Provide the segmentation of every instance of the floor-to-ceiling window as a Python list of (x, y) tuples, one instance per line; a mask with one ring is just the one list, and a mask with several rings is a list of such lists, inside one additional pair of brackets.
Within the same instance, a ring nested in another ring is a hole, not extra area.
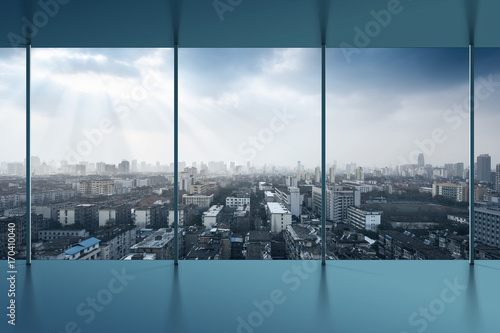
[(464, 259), (468, 257), (468, 186), (467, 182), (468, 154), (468, 49), (328, 49), (327, 114), (327, 160), (330, 166), (331, 179), (328, 188), (327, 219), (333, 221), (334, 231), (328, 245), (339, 259)]
[(3, 214), (0, 218), (0, 259), (25, 257), (23, 250), (23, 241), (25, 244), (26, 230), (25, 216), (26, 212), (25, 149), (26, 137), (25, 90), (25, 74), (26, 62), (24, 49), (8, 48), (1, 48), (0, 53), (0, 75), (2, 79), (0, 86), (0, 195), (0, 210)]
[(312, 204), (312, 188), (320, 183), (321, 140), (320, 121), (321, 108), (320, 49), (180, 49), (179, 54), (179, 167), (180, 211), (184, 213), (185, 244), (184, 259), (319, 259), (321, 255), (319, 217)]

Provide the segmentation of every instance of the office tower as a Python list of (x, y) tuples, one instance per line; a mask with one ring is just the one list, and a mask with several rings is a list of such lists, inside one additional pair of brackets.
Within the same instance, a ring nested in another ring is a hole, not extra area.
[(316, 183), (320, 183), (321, 182), (320, 175), (320, 168), (318, 165), (315, 169), (315, 181)]
[(490, 182), (491, 176), (491, 157), (487, 154), (482, 154), (477, 157), (477, 181), (481, 182), (482, 181), (486, 182)]
[(418, 156), (418, 164), (419, 166), (423, 166), (425, 165), (424, 158), (424, 154), (422, 153), (421, 152)]
[(133, 161), (132, 159), (131, 167), (131, 171), (133, 172), (137, 172), (138, 170), (138, 162), (135, 158)]

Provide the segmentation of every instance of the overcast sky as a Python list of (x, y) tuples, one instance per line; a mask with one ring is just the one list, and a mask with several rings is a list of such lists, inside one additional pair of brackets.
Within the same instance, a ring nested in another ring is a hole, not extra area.
[[(321, 74), (320, 49), (180, 49), (179, 54), (179, 153), (181, 162), (218, 161), (295, 166), (299, 159), (308, 169), (320, 164), (321, 122)], [(327, 162), (337, 161), (339, 167), (350, 161), (366, 167), (384, 167), (413, 162), (419, 151), (424, 152), (426, 163), (436, 164), (463, 162), (468, 166), (468, 120), (466, 116), (468, 92), (468, 49), (364, 49), (352, 54), (349, 63), (341, 49), (327, 49)], [(32, 49), (32, 153), (46, 161), (59, 160), (118, 163), (123, 159), (165, 163), (173, 162), (173, 51), (169, 49)], [(24, 159), (25, 115), (25, 56), (22, 50), (0, 49), (0, 161), (20, 161)], [(500, 130), (500, 50), (477, 49), (476, 54), (476, 90), (478, 94), (476, 114), (476, 154), (490, 153), (493, 164), (500, 163)]]

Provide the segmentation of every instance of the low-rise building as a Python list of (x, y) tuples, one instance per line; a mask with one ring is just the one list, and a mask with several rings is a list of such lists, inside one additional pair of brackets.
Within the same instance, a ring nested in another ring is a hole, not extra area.
[(347, 218), (349, 221), (355, 228), (368, 230), (372, 231), (377, 232), (379, 226), (381, 222), (382, 211), (371, 211), (363, 209), (353, 206), (347, 208)]
[(286, 230), (283, 234), (286, 246), (286, 251), (288, 259), (294, 260), (315, 259), (321, 259), (321, 239), (319, 230), (318, 230), (310, 225), (298, 224), (295, 224), (286, 226)]
[[(161, 228), (154, 232), (148, 237), (144, 240), (132, 246), (131, 249), (134, 253), (154, 253), (157, 260), (174, 260), (174, 243), (175, 245), (174, 236), (174, 230), (169, 228)], [(182, 228), (179, 228), (178, 237), (178, 247), (179, 253), (182, 253), (183, 246), (182, 237)]]
[(100, 260), (119, 260), (129, 253), (131, 248), (136, 242), (136, 227), (129, 224), (127, 225), (119, 225), (100, 230), (95, 234), (93, 236), (101, 241), (100, 246), (101, 251), (100, 256)]
[(213, 201), (214, 196), (213, 194), (209, 195), (205, 195), (197, 194), (192, 195), (184, 194), (182, 198), (183, 200), (183, 204), (188, 205), (193, 205), (197, 206), (201, 208), (209, 208), (211, 205)]
[(69, 249), (65, 251), (65, 260), (96, 260), (100, 259), (100, 253), (101, 249), (99, 247), (100, 240), (93, 237), (85, 240), (77, 243), (76, 245)]
[(211, 228), (220, 221), (221, 213), (221, 212), (224, 207), (223, 205), (215, 205), (211, 207), (208, 210), (202, 214), (202, 221), (203, 225), (207, 228)]

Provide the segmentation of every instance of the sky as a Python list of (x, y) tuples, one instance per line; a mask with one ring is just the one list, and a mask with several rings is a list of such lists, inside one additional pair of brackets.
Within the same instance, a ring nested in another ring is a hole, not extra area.
[[(179, 49), (179, 160), (188, 162), (233, 161), (239, 164), (295, 166), (298, 160), (307, 168), (313, 168), (321, 162), (321, 66), (320, 49)], [(424, 153), (426, 163), (436, 164), (464, 162), (468, 166), (468, 49), (360, 49), (346, 57), (343, 49), (327, 49), (327, 163), (335, 161), (340, 168), (351, 162), (369, 168), (414, 163), (419, 152)], [(32, 49), (32, 75), (31, 124), (32, 154), (47, 162), (65, 159), (72, 163), (80, 161), (119, 163), (122, 159), (166, 163), (173, 162), (173, 49)], [(25, 50), (0, 48), (0, 161), (11, 162), (24, 160), (25, 130)], [(499, 140), (500, 106), (500, 50), (479, 48), (476, 52), (476, 154), (490, 153), (493, 165), (500, 162)]]

